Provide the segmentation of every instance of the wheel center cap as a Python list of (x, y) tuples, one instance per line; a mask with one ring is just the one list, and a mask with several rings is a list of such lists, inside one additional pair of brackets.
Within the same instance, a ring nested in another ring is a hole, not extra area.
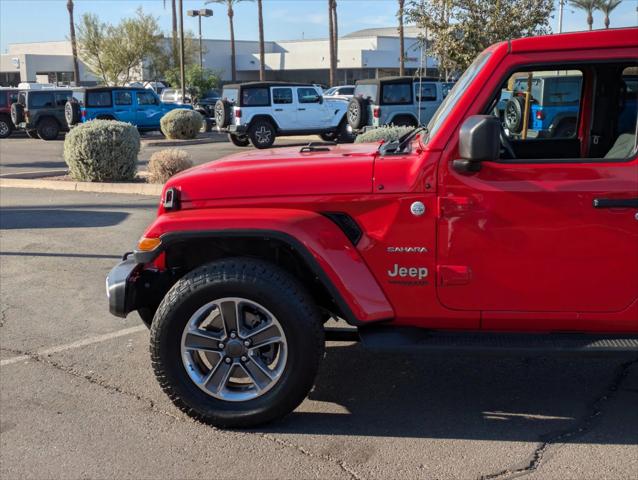
[(239, 357), (245, 352), (245, 348), (242, 341), (237, 339), (233, 339), (228, 341), (227, 345), (225, 350), (227, 355), (231, 357)]

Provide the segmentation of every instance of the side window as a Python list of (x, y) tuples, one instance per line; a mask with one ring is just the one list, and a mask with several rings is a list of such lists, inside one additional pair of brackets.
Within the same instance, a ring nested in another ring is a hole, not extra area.
[(114, 92), (114, 99), (115, 105), (125, 106), (129, 106), (132, 105), (132, 96), (131, 92), (127, 91), (118, 91)]
[(55, 102), (57, 107), (64, 107), (66, 103), (72, 96), (72, 92), (70, 91), (68, 92), (56, 93), (55, 96)]
[(391, 105), (408, 104), (412, 103), (412, 83), (397, 83), (393, 84), (382, 84), (382, 104)]
[(353, 95), (354, 93), (354, 88), (352, 87), (344, 87), (339, 89), (339, 94), (342, 95)]
[(35, 92), (30, 94), (29, 98), (30, 108), (45, 108), (54, 106), (54, 97), (53, 93), (47, 92)]
[(508, 80), (505, 88), (501, 91), (496, 110), (502, 121), (508, 139), (520, 141), (542, 139), (567, 139), (576, 137), (580, 111), (583, 80), (582, 72), (578, 70), (516, 72)]
[(111, 91), (97, 91), (95, 92), (87, 92), (86, 99), (86, 107), (110, 107), (112, 104)]
[(273, 104), (293, 104), (293, 96), (291, 88), (273, 88), (272, 92), (273, 98)]
[(433, 101), (437, 101), (436, 84), (432, 83), (423, 83), (421, 84), (415, 84), (416, 97), (415, 101), (420, 102)]
[(241, 96), (241, 106), (251, 106), (255, 107), (260, 106), (269, 106), (270, 102), (269, 93), (269, 89), (265, 87), (261, 87), (257, 88), (243, 88)]
[(10, 93), (9, 96), (9, 105), (18, 102), (18, 93)]
[(137, 93), (136, 91), (138, 105), (155, 105), (158, 103), (156, 98), (154, 94), (150, 92), (142, 91), (138, 91)]
[(297, 94), (299, 103), (320, 103), (321, 97), (314, 88), (306, 87), (301, 87), (297, 89)]

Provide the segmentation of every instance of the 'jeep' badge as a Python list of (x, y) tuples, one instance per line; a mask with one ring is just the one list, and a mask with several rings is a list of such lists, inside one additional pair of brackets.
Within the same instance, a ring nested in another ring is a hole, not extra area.
[(426, 209), (424, 204), (420, 201), (416, 201), (411, 204), (411, 205), (410, 209), (412, 214), (416, 216), (420, 216), (424, 214)]

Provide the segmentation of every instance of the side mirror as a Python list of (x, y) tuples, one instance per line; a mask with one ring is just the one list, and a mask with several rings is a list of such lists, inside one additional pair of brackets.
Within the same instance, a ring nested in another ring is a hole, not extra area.
[(461, 126), (459, 133), (459, 155), (461, 159), (453, 161), (453, 167), (458, 171), (462, 173), (469, 173), (479, 171), (481, 166), (482, 161), (496, 160), (499, 156), (500, 150), (500, 137), (501, 127), (500, 120), (494, 116), (490, 115), (474, 115), (466, 119)]

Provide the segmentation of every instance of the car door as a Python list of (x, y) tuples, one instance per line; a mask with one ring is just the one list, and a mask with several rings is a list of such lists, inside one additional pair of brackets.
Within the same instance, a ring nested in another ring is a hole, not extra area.
[(297, 125), (299, 130), (313, 130), (327, 128), (329, 127), (329, 119), (326, 115), (327, 111), (323, 104), (323, 98), (319, 92), (313, 87), (296, 87), (297, 95)]
[(133, 104), (133, 92), (129, 90), (115, 90), (113, 94), (114, 114), (117, 120), (129, 123), (135, 124), (137, 119)]
[(292, 87), (273, 87), (271, 94), (274, 117), (280, 129), (285, 130), (294, 130), (298, 128), (297, 123), (297, 110), (298, 106), (294, 99)]
[(136, 123), (138, 127), (147, 128), (155, 128), (159, 127), (161, 116), (162, 118), (164, 112), (161, 108), (159, 99), (151, 90), (139, 90), (135, 92), (136, 101), (135, 112)]
[[(437, 288), (440, 302), (450, 309), (481, 311), (482, 328), (518, 330), (615, 330), (636, 328), (638, 297), (638, 160), (636, 153), (636, 113), (629, 134), (615, 130), (615, 135), (589, 142), (596, 123), (615, 124), (619, 114), (616, 97), (610, 94), (605, 107), (597, 100), (621, 84), (608, 77), (601, 83), (600, 69), (614, 67), (600, 59), (600, 64), (583, 67), (585, 88), (579, 93), (581, 109), (578, 115), (579, 137), (567, 140), (579, 144), (579, 151), (566, 150), (557, 140), (518, 137), (514, 140), (526, 155), (513, 159), (504, 148), (499, 159), (483, 162), (477, 172), (457, 172), (453, 166), (454, 150), (442, 163), (437, 240)], [(491, 106), (495, 105), (507, 76), (504, 72), (491, 83)], [(605, 152), (594, 153), (588, 148), (606, 142)]]
[(441, 102), (442, 98), (442, 92), (440, 84), (433, 82), (414, 83), (415, 93), (415, 100), (417, 107), (417, 115), (419, 115), (419, 123), (423, 125), (427, 123), (431, 118)]

